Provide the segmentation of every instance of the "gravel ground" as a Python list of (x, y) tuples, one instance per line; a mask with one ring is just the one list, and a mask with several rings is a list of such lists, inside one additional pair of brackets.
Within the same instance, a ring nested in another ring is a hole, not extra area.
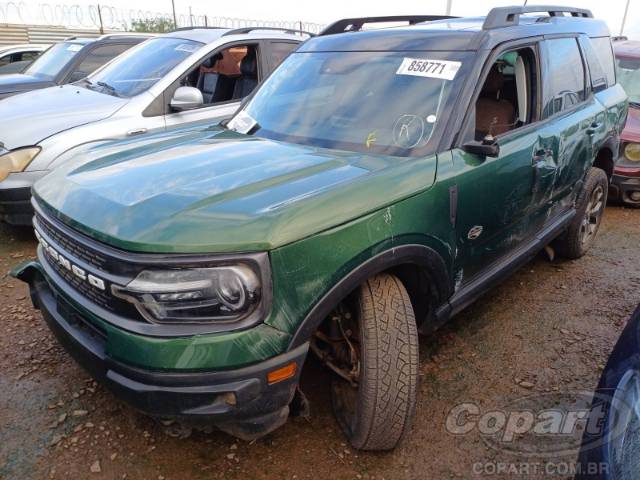
[[(169, 437), (159, 424), (127, 407), (90, 379), (60, 348), (30, 303), (26, 286), (3, 273), (34, 255), (35, 241), (30, 231), (0, 227), (0, 318), (3, 334), (0, 338), (0, 479), (213, 479), (304, 479), (308, 478), (359, 479), (436, 479), (481, 477), (477, 465), (531, 461), (488, 446), (477, 430), (455, 437), (444, 426), (451, 407), (464, 402), (473, 402), (486, 411), (525, 395), (593, 389), (610, 351), (631, 312), (640, 300), (640, 211), (609, 206), (594, 249), (583, 260), (550, 262), (542, 254), (431, 337), (421, 338), (421, 387), (415, 427), (404, 443), (394, 452), (365, 453), (352, 450), (345, 442), (331, 414), (328, 387), (331, 377), (314, 362), (309, 362), (303, 373), (303, 387), (313, 405), (311, 418), (292, 418), (284, 427), (265, 438), (248, 444), (221, 433), (196, 433), (184, 440)], [(513, 472), (502, 472), (491, 478), (514, 478)], [(546, 459), (550, 461), (573, 461), (573, 456)], [(535, 473), (518, 478), (538, 478), (543, 475)]]

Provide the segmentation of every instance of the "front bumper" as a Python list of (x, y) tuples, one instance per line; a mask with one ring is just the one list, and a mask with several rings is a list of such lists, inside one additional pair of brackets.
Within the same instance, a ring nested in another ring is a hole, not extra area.
[(633, 199), (632, 194), (640, 195), (640, 168), (638, 172), (633, 176), (618, 171), (614, 171), (610, 188), (610, 197), (627, 205), (640, 207), (640, 199)]
[(36, 171), (34, 172), (23, 172), (10, 174), (4, 181), (0, 182), (0, 220), (13, 225), (24, 226), (31, 226), (34, 212), (31, 202), (31, 188), (33, 184), (47, 173), (46, 171)]
[[(96, 329), (95, 325), (83, 318), (79, 310), (50, 282), (34, 262), (17, 271), (17, 277), (29, 284), (31, 297), (35, 308), (40, 309), (46, 322), (59, 341), (78, 363), (117, 396), (135, 408), (149, 415), (164, 418), (175, 418), (188, 423), (206, 423), (235, 436), (248, 440), (258, 438), (274, 430), (286, 422), (308, 348), (308, 343), (296, 349), (256, 364), (238, 369), (202, 372), (187, 372), (151, 371), (124, 364), (110, 357), (103, 332)], [(297, 368), (294, 377), (269, 385), (267, 373), (296, 361)]]

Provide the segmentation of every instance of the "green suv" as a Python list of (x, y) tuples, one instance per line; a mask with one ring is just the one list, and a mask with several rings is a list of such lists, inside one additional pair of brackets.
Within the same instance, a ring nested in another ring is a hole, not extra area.
[[(35, 184), (33, 195), (39, 258), (18, 268), (13, 274), (29, 283), (33, 301), (68, 352), (118, 396), (149, 415), (211, 425), (244, 439), (257, 438), (284, 424), (293, 406), (306, 405), (297, 384), (309, 350), (335, 374), (331, 389), (337, 420), (354, 447), (374, 450), (393, 449), (408, 430), (415, 410), (419, 375), (418, 332), (431, 332), (549, 244), (569, 259), (581, 257), (593, 243), (604, 209), (608, 187), (627, 109), (626, 95), (616, 82), (608, 29), (587, 10), (546, 6), (542, 16), (539, 7), (495, 8), (484, 18), (395, 17), (350, 19), (337, 22), (293, 52), (226, 124), (193, 133), (152, 137), (92, 149)], [(407, 26), (363, 30), (364, 24), (402, 20)]]

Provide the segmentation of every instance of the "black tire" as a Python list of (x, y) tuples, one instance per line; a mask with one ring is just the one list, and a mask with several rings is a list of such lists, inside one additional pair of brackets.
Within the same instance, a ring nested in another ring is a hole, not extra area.
[(576, 202), (576, 215), (570, 224), (567, 230), (554, 244), (558, 254), (570, 259), (577, 259), (583, 256), (593, 244), (601, 223), (607, 200), (609, 182), (606, 173), (601, 169), (592, 167), (587, 174), (584, 187)]
[(361, 286), (354, 300), (358, 335), (360, 370), (357, 387), (352, 386), (344, 380), (338, 378), (333, 382), (332, 395), (334, 411), (340, 425), (354, 448), (366, 450), (392, 450), (401, 440), (410, 428), (415, 412), (418, 377), (418, 336), (413, 309), (408, 294), (401, 281), (393, 275), (382, 274), (371, 278)]

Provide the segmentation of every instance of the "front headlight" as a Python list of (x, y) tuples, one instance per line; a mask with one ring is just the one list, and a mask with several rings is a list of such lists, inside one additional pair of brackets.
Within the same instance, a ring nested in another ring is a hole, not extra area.
[(0, 156), (0, 181), (4, 180), (10, 173), (15, 173), (22, 172), (37, 155), (41, 151), (41, 147), (30, 147), (11, 151), (5, 154)]
[(640, 162), (640, 144), (636, 143), (630, 143), (625, 146), (624, 151), (624, 155), (626, 159), (632, 162)]
[(128, 300), (134, 304), (145, 319), (153, 323), (200, 323), (236, 321), (247, 316), (253, 312), (259, 303), (261, 295), (260, 280), (255, 271), (244, 265), (209, 268), (198, 268), (167, 270), (144, 270), (137, 277), (124, 287), (113, 285), (111, 290), (115, 296)]

